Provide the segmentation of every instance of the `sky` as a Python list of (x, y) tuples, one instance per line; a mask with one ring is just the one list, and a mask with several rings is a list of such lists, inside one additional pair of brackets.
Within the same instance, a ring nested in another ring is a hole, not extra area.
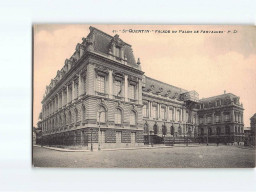
[[(240, 102), (242, 102), (244, 107), (244, 119), (245, 127), (250, 126), (250, 118), (256, 111), (256, 27), (254, 26), (197, 25), (93, 25), (71, 24), (73, 25), (42, 24), (34, 25), (34, 82), (33, 123), (35, 127), (42, 107), (41, 103), (46, 87), (64, 65), (65, 59), (70, 58), (74, 52), (77, 44), (82, 42), (82, 38), (89, 34), (89, 27), (92, 26), (97, 28), (112, 36), (118, 33), (122, 40), (132, 46), (135, 59), (140, 58), (141, 66), (146, 75), (153, 78), (184, 89), (198, 91), (200, 99), (212, 96), (223, 94), (225, 89), (227, 93), (232, 93), (240, 97)], [(223, 33), (202, 33), (206, 31), (223, 31)], [(148, 30), (147, 32), (135, 31), (137, 30)]]

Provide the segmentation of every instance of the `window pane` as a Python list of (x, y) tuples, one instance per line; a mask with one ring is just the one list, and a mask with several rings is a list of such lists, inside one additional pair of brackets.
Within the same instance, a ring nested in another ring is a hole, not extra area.
[(135, 113), (132, 111), (130, 114), (130, 123), (131, 125), (135, 125), (136, 121), (135, 117)]
[(98, 76), (97, 79), (97, 87), (98, 87), (97, 91), (101, 93), (104, 93), (105, 91), (105, 78), (101, 76)]
[(119, 96), (121, 96), (121, 82), (119, 81), (115, 81), (114, 90), (114, 95)]
[(117, 124), (121, 124), (121, 116), (122, 118), (121, 114), (121, 110), (117, 109), (115, 115), (115, 123)]
[(129, 85), (129, 95), (130, 99), (135, 99), (135, 86), (133, 85)]

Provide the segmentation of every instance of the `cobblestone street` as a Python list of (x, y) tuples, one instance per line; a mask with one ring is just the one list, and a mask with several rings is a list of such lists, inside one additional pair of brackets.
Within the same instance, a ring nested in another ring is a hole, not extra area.
[(251, 148), (232, 146), (223, 146), (205, 146), (162, 148), (146, 149), (128, 150), (83, 152), (66, 152), (56, 151), (44, 148), (34, 147), (33, 156), (34, 167), (75, 167), (96, 168), (100, 167), (113, 168), (176, 168), (180, 167), (189, 168), (203, 167), (208, 168), (232, 168), (255, 167), (255, 150)]

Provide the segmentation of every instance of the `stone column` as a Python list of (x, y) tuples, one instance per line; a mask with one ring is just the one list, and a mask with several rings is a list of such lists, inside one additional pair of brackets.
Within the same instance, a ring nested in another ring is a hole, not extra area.
[(60, 107), (60, 102), (59, 93), (57, 93), (57, 101), (56, 110), (58, 111)]
[(83, 88), (83, 83), (82, 79), (81, 72), (79, 72), (78, 85), (78, 98), (81, 98), (79, 97), (83, 94), (83, 90), (82, 92)]
[(158, 117), (156, 118), (160, 119), (161, 117), (161, 110), (160, 112), (161, 108), (161, 105), (159, 104), (157, 104), (157, 109), (158, 107), (157, 111), (158, 109), (157, 115)]
[(72, 84), (72, 103), (75, 99), (75, 92), (76, 94), (75, 87), (75, 81), (73, 79)]
[(124, 79), (125, 81), (124, 82), (125, 96), (125, 101), (128, 101), (128, 77), (126, 74)]
[(172, 120), (169, 118), (169, 106), (167, 104), (166, 109), (166, 113), (167, 117), (166, 115), (167, 122), (168, 121)]
[(232, 122), (235, 122), (235, 114), (233, 109), (232, 112)]
[(221, 111), (220, 118), (220, 119), (221, 124), (224, 120), (223, 119), (223, 111)]
[(173, 120), (176, 121), (176, 109), (177, 108), (173, 107)]
[(212, 114), (212, 124), (216, 123), (215, 122), (215, 119), (214, 112)]
[(108, 81), (109, 79), (108, 85), (109, 83), (109, 87), (107, 88), (109, 88), (108, 95), (109, 93), (109, 98), (113, 98), (113, 71), (112, 70), (108, 70), (109, 74), (109, 78)]
[(138, 88), (138, 103), (141, 104), (142, 104), (142, 81), (143, 80), (139, 79)]
[(68, 104), (70, 100), (69, 99), (69, 86), (67, 84), (67, 87), (66, 92), (67, 90), (66, 94), (67, 94), (66, 99), (66, 101), (67, 99), (66, 104)]
[(151, 118), (152, 105), (152, 103), (153, 102), (149, 101), (149, 118)]
[(64, 93), (63, 88), (61, 94), (62, 92), (62, 106), (63, 108), (65, 104), (64, 101)]

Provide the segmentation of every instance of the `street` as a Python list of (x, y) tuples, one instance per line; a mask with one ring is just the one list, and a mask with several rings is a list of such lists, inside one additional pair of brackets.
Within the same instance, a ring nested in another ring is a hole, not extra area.
[(84, 152), (68, 152), (56, 151), (40, 147), (33, 147), (33, 162), (35, 167), (66, 167), (75, 168), (73, 167), (82, 168), (146, 168), (202, 168), (244, 168), (255, 167), (255, 149), (242, 147), (220, 145), (222, 146), (207, 146), (184, 147), (163, 148), (128, 150)]

